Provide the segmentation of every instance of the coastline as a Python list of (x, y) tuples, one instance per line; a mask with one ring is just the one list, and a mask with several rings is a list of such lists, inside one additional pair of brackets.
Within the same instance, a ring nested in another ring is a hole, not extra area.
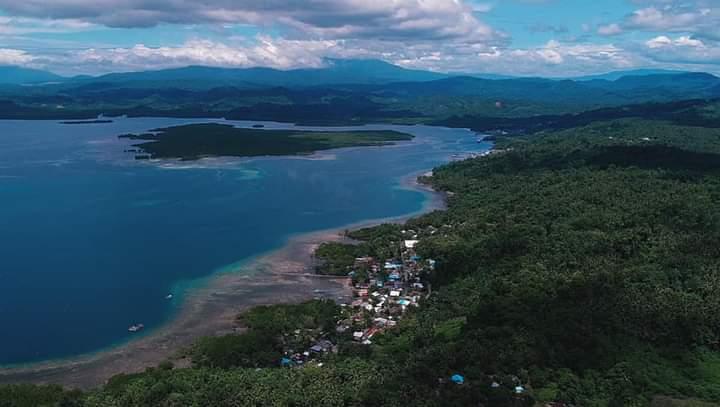
[(206, 284), (194, 287), (184, 295), (183, 303), (174, 318), (147, 335), (109, 349), (62, 360), (40, 362), (18, 367), (0, 368), (0, 384), (12, 383), (59, 384), (69, 388), (90, 389), (104, 384), (110, 377), (122, 373), (136, 373), (169, 359), (178, 367), (188, 366), (188, 362), (179, 353), (203, 336), (229, 334), (244, 329), (237, 321), (237, 315), (254, 306), (301, 302), (319, 297), (349, 302), (352, 293), (346, 277), (317, 276), (313, 270), (313, 252), (319, 244), (330, 241), (341, 242), (350, 240), (342, 235), (344, 231), (372, 226), (384, 223), (399, 223), (428, 212), (445, 208), (445, 194), (433, 190), (430, 186), (419, 183), (417, 177), (423, 173), (415, 173), (402, 178), (398, 187), (424, 192), (425, 200), (421, 209), (412, 213), (396, 217), (362, 221), (327, 230), (312, 232), (291, 236), (283, 247), (254, 259), (232, 271), (209, 276)]

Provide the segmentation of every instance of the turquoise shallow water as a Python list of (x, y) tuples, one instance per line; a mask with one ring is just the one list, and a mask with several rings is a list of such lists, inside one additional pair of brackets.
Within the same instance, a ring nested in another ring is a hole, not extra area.
[[(488, 149), (471, 131), (418, 126), (366, 126), (375, 129), (395, 129), (417, 135), (414, 141), (388, 147), (333, 150), (308, 158), (293, 157), (248, 159), (223, 158), (184, 163), (175, 161), (137, 162), (125, 150), (129, 144), (116, 135), (200, 120), (155, 119), (120, 119), (111, 124), (65, 125), (49, 121), (0, 121), (0, 365), (32, 362), (73, 356), (101, 349), (130, 338), (127, 327), (140, 321), (152, 330), (171, 318), (178, 302), (164, 299), (177, 283), (203, 278), (224, 267), (282, 246), (290, 235), (337, 227), (369, 219), (399, 216), (421, 210), (428, 196), (400, 186), (400, 179), (446, 162), (456, 153)], [(265, 123), (267, 128), (288, 128), (287, 124)], [(257, 122), (233, 122), (247, 127)]]

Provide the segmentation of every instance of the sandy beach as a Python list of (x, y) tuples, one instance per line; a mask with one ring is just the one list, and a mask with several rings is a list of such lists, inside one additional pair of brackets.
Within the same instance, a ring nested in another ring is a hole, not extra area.
[(417, 182), (417, 173), (401, 180), (401, 187), (421, 190), (429, 194), (422, 211), (400, 217), (367, 221), (330, 230), (309, 233), (292, 237), (284, 247), (257, 259), (233, 272), (224, 273), (210, 278), (205, 286), (193, 289), (187, 294), (178, 316), (162, 327), (146, 336), (109, 350), (61, 361), (42, 362), (24, 367), (0, 369), (0, 383), (15, 383), (58, 384), (71, 388), (89, 389), (103, 384), (112, 376), (122, 373), (140, 372), (165, 360), (171, 360), (179, 367), (186, 366), (188, 361), (179, 354), (200, 337), (232, 333), (244, 329), (237, 322), (237, 315), (253, 306), (286, 303), (295, 303), (319, 297), (349, 302), (351, 295), (348, 278), (318, 276), (313, 273), (313, 252), (320, 243), (332, 241), (348, 241), (343, 235), (344, 231), (390, 222), (402, 222), (423, 212), (444, 208), (444, 196)]

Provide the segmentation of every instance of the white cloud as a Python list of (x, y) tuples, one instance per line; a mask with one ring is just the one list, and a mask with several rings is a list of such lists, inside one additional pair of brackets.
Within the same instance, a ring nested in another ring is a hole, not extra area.
[(673, 47), (683, 47), (702, 48), (706, 48), (705, 44), (700, 40), (692, 38), (688, 36), (683, 36), (679, 37), (674, 40), (668, 37), (663, 35), (664, 36), (659, 36), (647, 41), (646, 43), (649, 48), (653, 49)]
[(519, 49), (507, 49), (498, 47), (470, 50), (445, 49), (440, 52), (422, 53), (412, 49), (404, 49), (401, 56), (392, 56), (391, 60), (407, 67), (443, 71), (499, 73), (518, 75), (560, 77), (606, 71), (612, 69), (622, 69), (631, 67), (636, 61), (633, 55), (611, 44), (571, 44), (555, 41), (551, 41), (539, 47)]
[(661, 35), (646, 42), (645, 54), (649, 57), (656, 61), (663, 62), (694, 64), (701, 64), (720, 65), (720, 48), (716, 45), (710, 46), (701, 40), (686, 36), (680, 36), (674, 39), (667, 36)]
[(248, 67), (263, 66), (284, 69), (303, 67), (322, 67), (324, 57), (332, 47), (336, 47), (339, 41), (329, 40), (324, 41), (275, 39), (265, 36), (258, 36), (253, 44), (231, 45), (205, 40), (194, 40), (175, 47), (151, 47), (141, 44), (128, 48), (92, 49), (73, 52), (56, 58), (49, 63), (65, 65), (63, 70), (78, 70), (85, 66), (91, 66), (98, 71), (120, 71), (143, 70), (149, 67), (156, 69), (198, 65), (226, 67)]
[(720, 40), (720, 5), (717, 0), (636, 0), (635, 2), (644, 6), (627, 16), (620, 26), (626, 30), (637, 30), (653, 32), (678, 33), (686, 33), (705, 38)]
[(614, 24), (603, 25), (599, 27), (597, 31), (599, 35), (605, 36), (609, 36), (616, 35), (623, 33), (624, 31), (620, 25), (616, 23), (612, 23)]
[(664, 30), (684, 30), (692, 31), (698, 26), (715, 17), (716, 10), (711, 9), (689, 10), (682, 8), (676, 8), (666, 7), (661, 9), (653, 7), (637, 10), (629, 17), (627, 25), (631, 27), (636, 28), (659, 31)]
[(222, 42), (203, 40), (193, 40), (177, 46), (151, 47), (139, 44), (132, 47), (100, 48), (33, 56), (20, 54), (23, 59), (19, 63), (50, 67), (59, 72), (68, 73), (99, 73), (180, 67), (190, 65), (201, 65), (227, 67), (247, 67), (264, 66), (282, 69), (323, 66), (326, 58), (378, 58), (407, 67), (447, 72), (481, 72), (523, 75), (563, 76), (632, 66), (632, 56), (612, 45), (570, 44), (551, 41), (539, 47), (522, 49), (510, 49), (496, 46), (472, 45), (450, 42), (442, 44), (407, 43), (400, 46), (395, 42), (362, 39), (354, 40), (307, 40), (280, 38), (260, 35), (251, 40), (240, 38)]
[(20, 66), (29, 64), (33, 61), (34, 57), (26, 52), (21, 50), (12, 49), (0, 48), (0, 65), (20, 65)]
[(665, 36), (658, 36), (646, 42), (646, 44), (649, 48), (654, 49), (661, 48), (672, 45), (674, 43), (673, 42), (669, 37)]

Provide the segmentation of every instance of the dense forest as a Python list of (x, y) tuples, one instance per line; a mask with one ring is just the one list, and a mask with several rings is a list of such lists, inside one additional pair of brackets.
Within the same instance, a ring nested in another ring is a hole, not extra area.
[[(85, 393), (66, 391), (58, 387), (0, 386), (0, 406), (118, 406), (283, 405), (304, 406), (369, 405), (437, 405), (528, 406), (548, 404), (582, 406), (710, 406), (720, 402), (720, 202), (720, 130), (646, 119), (626, 118), (524, 137), (500, 138), (492, 155), (441, 166), (427, 182), (449, 194), (449, 208), (414, 219), (403, 225), (388, 225), (349, 233), (360, 245), (324, 245), (318, 253), (320, 273), (345, 274), (356, 256), (393, 257), (404, 228), (417, 232), (419, 256), (436, 259), (438, 267), (427, 277), (434, 291), (395, 328), (376, 338), (370, 346), (347, 344), (317, 367), (284, 368), (278, 363), (279, 349), (290, 341), (307, 342), (314, 333), (330, 330), (343, 315), (340, 307), (319, 300), (304, 304), (258, 308), (242, 316), (249, 331), (240, 335), (204, 339), (187, 352), (192, 368), (174, 368), (169, 362), (140, 374), (115, 377), (105, 387)], [(457, 371), (467, 379), (462, 387), (442, 380)], [(521, 396), (508, 390), (520, 382), (529, 391)], [(339, 344), (348, 339), (338, 334)]]

